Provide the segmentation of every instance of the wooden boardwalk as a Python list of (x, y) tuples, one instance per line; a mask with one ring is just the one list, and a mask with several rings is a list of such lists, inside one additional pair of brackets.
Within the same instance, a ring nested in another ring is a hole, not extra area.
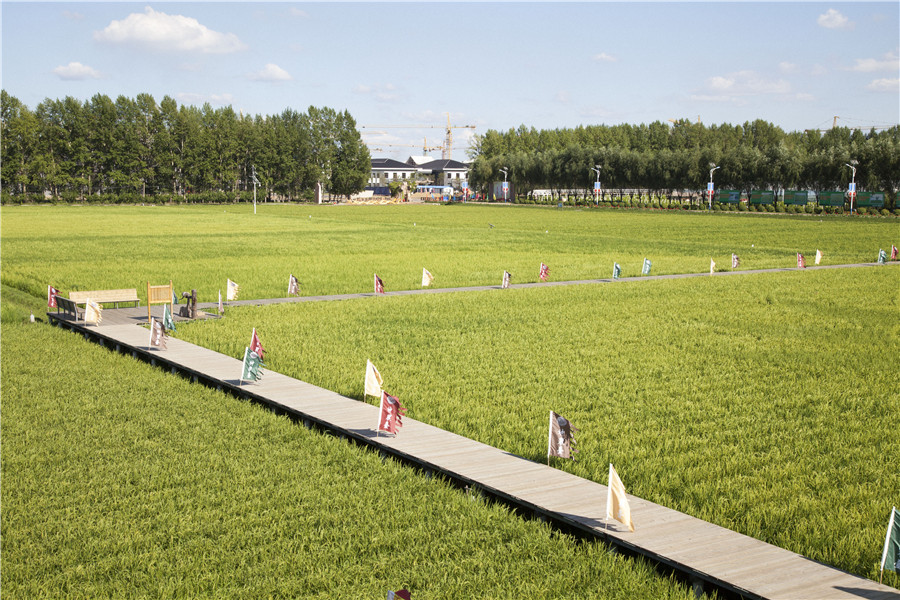
[(117, 319), (104, 317), (104, 326), (84, 326), (50, 312), (49, 319), (116, 350), (133, 355), (207, 385), (258, 401), (291, 415), (309, 425), (316, 425), (426, 470), (482, 490), (513, 505), (565, 527), (598, 538), (686, 574), (696, 590), (714, 588), (748, 598), (831, 600), (846, 599), (900, 600), (898, 590), (847, 573), (774, 546), (630, 495), (629, 498), (636, 530), (633, 534), (616, 522), (604, 523), (607, 486), (517, 456), (407, 417), (398, 436), (376, 435), (377, 407), (265, 369), (262, 381), (240, 385), (241, 360), (170, 337), (167, 350), (148, 349), (148, 330), (126, 317), (124, 324), (110, 324)]
[[(864, 263), (811, 266), (802, 269), (795, 267), (752, 270), (737, 270), (716, 272), (711, 274), (707, 272), (626, 277), (615, 279), (609, 278), (582, 280), (535, 282), (511, 284), (510, 289), (613, 283), (622, 283), (703, 277), (735, 276), (795, 271), (806, 271), (883, 266), (900, 266), (900, 261), (890, 261), (883, 265), (876, 263)], [(372, 292), (330, 295), (305, 296), (225, 301), (223, 306), (258, 306), (283, 303), (298, 303), (324, 301), (331, 301), (381, 296)], [(445, 288), (425, 288), (406, 290), (387, 291), (383, 296), (398, 296), (496, 290), (502, 289), (499, 285)], [(207, 310), (217, 308), (216, 302), (197, 302), (197, 308)]]

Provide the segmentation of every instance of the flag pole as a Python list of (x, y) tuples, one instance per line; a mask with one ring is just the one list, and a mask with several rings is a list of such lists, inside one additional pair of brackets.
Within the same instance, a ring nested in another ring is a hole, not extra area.
[(553, 411), (550, 411), (549, 417), (548, 438), (547, 466), (549, 466), (549, 462), (552, 440), (552, 421)]

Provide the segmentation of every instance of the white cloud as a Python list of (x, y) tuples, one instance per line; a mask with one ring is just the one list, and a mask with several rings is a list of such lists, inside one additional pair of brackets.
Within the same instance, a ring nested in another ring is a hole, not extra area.
[(360, 94), (371, 94), (377, 101), (384, 102), (395, 102), (401, 100), (401, 94), (398, 93), (398, 87), (391, 83), (384, 84), (369, 85), (367, 84), (358, 84), (351, 90), (355, 93)]
[(289, 73), (282, 68), (272, 63), (268, 63), (262, 70), (250, 74), (248, 78), (254, 81), (265, 81), (269, 82), (288, 81), (293, 79)]
[(835, 9), (830, 9), (818, 17), (817, 22), (822, 27), (830, 29), (849, 29), (853, 27), (853, 23), (845, 16)]
[(779, 62), (779, 70), (784, 73), (793, 73), (797, 71), (797, 64), (785, 61)]
[(208, 102), (212, 105), (216, 105), (223, 106), (232, 104), (234, 100), (232, 94), (208, 94), (186, 93), (177, 93), (176, 98), (183, 104), (199, 106)]
[(141, 13), (132, 13), (122, 20), (113, 20), (104, 30), (94, 32), (94, 40), (117, 44), (134, 45), (158, 51), (196, 52), (208, 54), (219, 54), (235, 52), (246, 49), (246, 45), (234, 34), (214, 31), (199, 23), (196, 19), (180, 15), (172, 15), (155, 11), (149, 6)]
[(562, 90), (556, 93), (554, 98), (557, 102), (564, 103), (568, 103), (570, 100), (570, 92)]
[(812, 67), (811, 74), (814, 76), (821, 76), (827, 74), (828, 70), (823, 65), (817, 64)]
[(94, 69), (79, 62), (71, 62), (67, 65), (57, 67), (51, 71), (61, 79), (66, 80), (78, 80), (97, 79), (101, 78), (101, 74)]
[(889, 52), (880, 59), (870, 58), (860, 59), (856, 59), (856, 65), (850, 69), (859, 72), (865, 72), (888, 71), (897, 72), (900, 68), (900, 59), (896, 53)]
[(615, 57), (604, 52), (596, 54), (592, 57), (592, 61), (599, 62), (616, 62), (618, 59)]
[(900, 78), (883, 78), (874, 80), (866, 86), (866, 89), (877, 92), (893, 92), (895, 93), (900, 92)]
[(62, 14), (67, 19), (75, 21), (79, 21), (84, 19), (84, 15), (80, 13), (67, 10), (64, 10)]
[(707, 90), (695, 95), (695, 99), (702, 99), (711, 100), (719, 96), (723, 99), (760, 95), (781, 95), (790, 93), (791, 89), (790, 83), (783, 79), (768, 79), (751, 70), (742, 70), (722, 76), (712, 76), (707, 81)]

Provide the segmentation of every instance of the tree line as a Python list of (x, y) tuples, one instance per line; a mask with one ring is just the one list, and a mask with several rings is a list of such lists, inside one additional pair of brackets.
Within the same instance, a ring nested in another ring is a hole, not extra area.
[(142, 200), (149, 197), (192, 200), (234, 200), (252, 194), (254, 169), (260, 194), (288, 200), (310, 198), (317, 182), (336, 195), (348, 195), (364, 189), (370, 170), (370, 155), (349, 112), (310, 106), (305, 113), (286, 108), (280, 115), (244, 116), (227, 107), (179, 105), (167, 95), (158, 104), (150, 94), (112, 99), (100, 93), (83, 102), (69, 96), (61, 100), (44, 99), (33, 111), (2, 89), (0, 103), (0, 178), (5, 196), (43, 197), (47, 194), (65, 200), (84, 200), (99, 197), (117, 201)]
[(476, 138), (471, 154), (474, 161), (469, 176), (470, 184), (476, 189), (488, 190), (492, 182), (500, 180), (500, 168), (508, 169), (509, 179), (520, 195), (536, 189), (591, 189), (598, 175), (590, 169), (599, 167), (603, 189), (646, 189), (660, 196), (683, 190), (705, 190), (712, 165), (720, 167), (714, 174), (716, 189), (771, 189), (846, 190), (853, 174), (847, 164), (855, 165), (857, 190), (884, 192), (887, 206), (896, 206), (900, 174), (900, 125), (878, 132), (838, 127), (825, 131), (786, 132), (773, 124), (760, 120), (737, 125), (706, 125), (681, 120), (669, 125), (658, 121), (647, 125), (584, 126), (572, 129), (537, 130), (523, 126), (504, 132), (490, 130)]

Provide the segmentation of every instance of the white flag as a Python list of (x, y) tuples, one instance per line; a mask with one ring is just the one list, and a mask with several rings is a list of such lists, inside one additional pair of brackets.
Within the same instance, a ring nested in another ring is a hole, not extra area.
[(715, 271), (716, 264), (714, 260), (711, 259), (710, 268), (710, 274), (713, 274)]
[(231, 301), (236, 300), (239, 292), (239, 285), (227, 278), (226, 300)]
[(819, 265), (822, 259), (822, 255), (821, 251), (817, 249), (815, 259), (815, 265)]
[(423, 287), (429, 286), (433, 282), (434, 278), (433, 276), (427, 269), (423, 268), (422, 283)]
[(608, 519), (612, 518), (628, 526), (630, 532), (634, 532), (634, 525), (631, 518), (630, 508), (628, 503), (624, 485), (610, 462), (608, 485), (607, 507), (606, 518)]
[(220, 314), (224, 314), (224, 306), (223, 304), (221, 290), (219, 290), (218, 295), (218, 313)]
[(91, 323), (98, 325), (102, 322), (102, 307), (97, 303), (87, 298), (84, 315), (84, 324)]
[(383, 378), (371, 361), (367, 359), (367, 363), (365, 379), (365, 395), (375, 396), (380, 398), (382, 394)]

